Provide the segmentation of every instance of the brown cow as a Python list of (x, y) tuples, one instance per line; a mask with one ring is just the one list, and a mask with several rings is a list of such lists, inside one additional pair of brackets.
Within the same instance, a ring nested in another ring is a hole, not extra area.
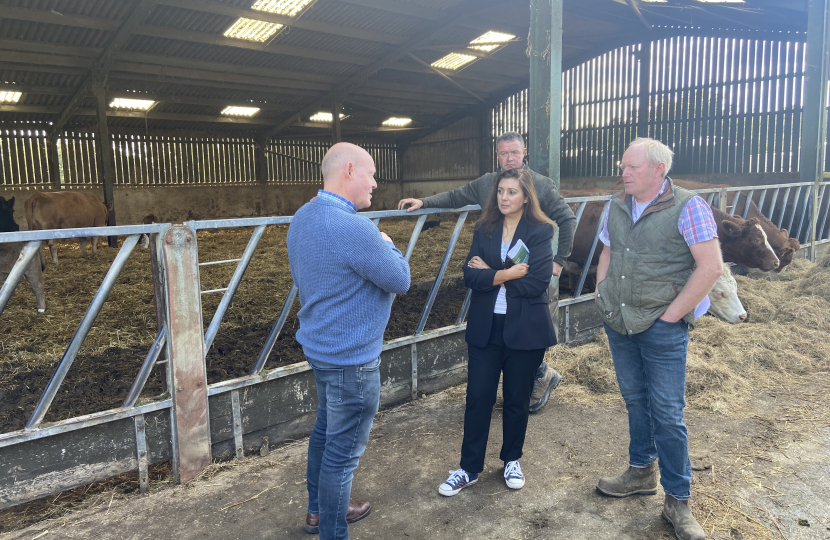
[[(107, 208), (95, 194), (87, 192), (77, 192), (71, 191), (47, 193), (37, 191), (26, 201), (25, 212), (29, 230), (61, 229), (74, 228), (99, 227), (106, 226), (108, 215)], [(54, 240), (49, 240), (49, 247), (52, 257), (53, 263), (58, 264), (57, 247)], [(79, 242), (82, 256), (86, 257), (86, 245), (88, 238), (79, 238)], [(92, 252), (93, 256), (97, 254), (97, 237), (92, 237)]]
[[(158, 223), (161, 221), (153, 214), (149, 214), (143, 218), (142, 223), (143, 225)], [(142, 234), (138, 242), (146, 249), (150, 248), (149, 247), (149, 235), (145, 234)]]
[[(37, 311), (42, 314), (45, 310), (45, 285), (42, 272), (43, 268), (39, 258), (33, 258), (24, 273), (36, 297)], [(18, 259), (25, 243), (17, 242), (0, 244), (0, 279), (4, 279), (8, 276)], [(14, 197), (7, 201), (4, 197), (0, 197), (0, 232), (17, 232), (19, 227), (13, 218)]]
[[(780, 272), (792, 262), (794, 254), (800, 247), (799, 240), (790, 237), (787, 229), (780, 229), (762, 213), (754, 201), (750, 201), (750, 205), (747, 214), (746, 219), (756, 218), (764, 231), (771, 246), (779, 260), (779, 266), (775, 268), (775, 272)], [(701, 182), (686, 180), (675, 180), (675, 184), (691, 190), (732, 187), (726, 184), (709, 184)], [(736, 201), (735, 195), (737, 192), (729, 192), (727, 203), (736, 205), (742, 216), (746, 201), (746, 194), (740, 193)]]

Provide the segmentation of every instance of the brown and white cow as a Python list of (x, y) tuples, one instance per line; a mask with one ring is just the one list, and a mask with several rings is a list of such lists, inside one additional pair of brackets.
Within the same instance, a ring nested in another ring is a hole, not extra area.
[[(42, 314), (45, 310), (45, 284), (42, 272), (43, 268), (39, 257), (34, 257), (23, 274), (32, 288), (36, 298), (37, 311)], [(0, 244), (0, 279), (5, 280), (18, 260), (25, 243), (16, 242)], [(0, 232), (17, 232), (19, 227), (13, 218), (14, 197), (7, 201), (0, 195)]]
[(729, 263), (724, 263), (722, 273), (710, 291), (708, 295), (711, 304), (709, 308), (708, 312), (720, 319), (731, 324), (737, 324), (745, 321), (747, 317), (747, 313), (739, 299), (737, 289), (737, 283), (731, 272)]
[[(107, 225), (108, 213), (107, 208), (94, 193), (69, 191), (49, 193), (36, 192), (26, 201), (25, 212), (29, 230), (62, 229), (73, 228), (102, 227)], [(49, 240), (49, 247), (54, 264), (58, 264), (57, 247), (54, 240)], [(79, 238), (79, 242), (82, 256), (86, 257), (86, 245), (89, 238)], [(93, 256), (97, 254), (97, 237), (92, 237), (92, 252)]]
[[(799, 241), (795, 238), (791, 238), (787, 229), (780, 229), (762, 213), (754, 201), (750, 201), (746, 219), (756, 218), (767, 236), (768, 241), (779, 260), (779, 264), (773, 271), (780, 272), (792, 262), (794, 254), (800, 247)], [(674, 180), (676, 185), (692, 190), (732, 187), (726, 184), (710, 184), (688, 180)], [(737, 192), (728, 192), (727, 204), (736, 205), (736, 209), (744, 209), (746, 202), (746, 194)]]

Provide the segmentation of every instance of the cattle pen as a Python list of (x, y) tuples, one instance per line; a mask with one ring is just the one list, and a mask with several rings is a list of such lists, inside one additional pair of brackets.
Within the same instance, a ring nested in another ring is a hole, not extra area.
[[(661, 139), (675, 152), (671, 178), (712, 185), (697, 190), (714, 209), (748, 220), (756, 210), (799, 246), (793, 258), (815, 262), (830, 250), (830, 158), (827, 154), (830, 0), (746, 0), (743, 6), (682, 0), (654, 3), (631, 0), (467, 0), (402, 2), (398, 0), (302, 0), (294, 11), (280, 11), (282, 3), (247, 0), (81, 0), (71, 3), (0, 0), (0, 184), (20, 230), (0, 233), (0, 248), (15, 246), (21, 253), (0, 290), (1, 381), (11, 385), (0, 393), (0, 510), (127, 472), (137, 472), (142, 494), (148, 491), (151, 465), (169, 461), (177, 483), (198, 477), (213, 458), (229, 459), (308, 434), (316, 405), (313, 377), (293, 337), (298, 294), (285, 267), (284, 237), (293, 212), (321, 188), (320, 159), (334, 142), (350, 141), (367, 149), (376, 162), (378, 187), (365, 216), (395, 231), (394, 239), (413, 266), (414, 290), (396, 300), (382, 355), (383, 406), (401, 403), (465, 382), (467, 354), (463, 335), (470, 296), (457, 279), (479, 206), (395, 211), (399, 199), (424, 197), (457, 188), (498, 167), (494, 144), (499, 134), (513, 130), (526, 138), (529, 168), (551, 177), (563, 190), (612, 189), (625, 145), (639, 135)], [(27, 231), (24, 205), (35, 191), (96, 193), (108, 207), (108, 227)], [(562, 344), (576, 345), (592, 339), (603, 325), (594, 311), (588, 265), (583, 260), (570, 288), (562, 282), (555, 315)], [(47, 314), (37, 317), (22, 277), (49, 239), (71, 255), (58, 266), (45, 262)], [(84, 404), (84, 390), (72, 379), (81, 364), (121, 379), (103, 400)], [(77, 257), (68, 239), (107, 238), (110, 249), (94, 263)], [(567, 197), (578, 219), (611, 195)], [(597, 250), (598, 226), (586, 246), (589, 262)], [(58, 277), (78, 298), (56, 294)], [(139, 296), (119, 313), (119, 294)], [(149, 252), (136, 247), (143, 233), (150, 237)], [(157, 223), (140, 224), (151, 213)]]

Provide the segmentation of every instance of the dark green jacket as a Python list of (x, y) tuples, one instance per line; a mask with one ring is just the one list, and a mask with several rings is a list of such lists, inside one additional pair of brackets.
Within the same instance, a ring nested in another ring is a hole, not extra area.
[[(631, 335), (645, 331), (662, 315), (684, 287), (693, 272), (695, 261), (684, 238), (678, 229), (678, 222), (685, 204), (696, 194), (673, 185), (670, 179), (668, 187), (638, 220), (636, 224), (632, 223), (632, 198), (621, 191), (612, 198), (608, 220), (608, 229), (610, 240), (610, 263), (606, 279), (599, 284), (596, 305), (605, 322), (618, 333)], [(694, 320), (694, 311), (684, 315), (684, 320), (692, 326)]]
[[(573, 239), (576, 228), (576, 219), (570, 208), (561, 196), (553, 180), (527, 168), (533, 179), (541, 209), (550, 219), (556, 223), (559, 230), (558, 252), (552, 260), (563, 266), (572, 249)], [(457, 189), (421, 199), (424, 203), (423, 208), (455, 208), (477, 204), (484, 208), (498, 176), (499, 172), (491, 172)]]

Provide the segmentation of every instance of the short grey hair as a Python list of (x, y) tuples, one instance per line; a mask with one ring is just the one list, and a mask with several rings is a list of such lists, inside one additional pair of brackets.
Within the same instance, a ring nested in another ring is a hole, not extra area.
[(638, 137), (629, 144), (628, 149), (637, 146), (643, 146), (645, 152), (645, 156), (650, 166), (655, 167), (662, 162), (665, 165), (664, 176), (667, 175), (672, 166), (673, 160), (673, 151), (660, 141), (650, 138)]
[(522, 147), (525, 148), (525, 143), (524, 139), (522, 135), (516, 132), (509, 132), (502, 133), (496, 140), (496, 148), (502, 142), (510, 142), (516, 140), (522, 143)]

